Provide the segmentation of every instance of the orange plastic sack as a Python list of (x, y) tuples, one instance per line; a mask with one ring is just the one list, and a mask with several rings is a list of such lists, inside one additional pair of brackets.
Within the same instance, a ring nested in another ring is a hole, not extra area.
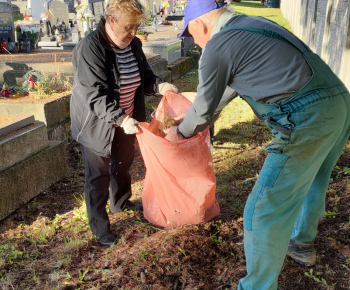
[(205, 223), (220, 214), (220, 208), (215, 198), (216, 181), (213, 169), (213, 163), (210, 148), (209, 128), (188, 139), (183, 139), (177, 142), (171, 142), (152, 133), (163, 120), (165, 116), (178, 116), (187, 112), (192, 103), (182, 95), (168, 91), (161, 100), (151, 124), (141, 123), (141, 131), (136, 135), (146, 167), (146, 175), (142, 193), (143, 213), (147, 220), (162, 227), (175, 228), (183, 225)]

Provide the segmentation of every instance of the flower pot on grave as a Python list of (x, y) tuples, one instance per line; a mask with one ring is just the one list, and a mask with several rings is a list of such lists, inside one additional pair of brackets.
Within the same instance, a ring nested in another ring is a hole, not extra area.
[(136, 35), (136, 37), (138, 37), (141, 41), (142, 42), (147, 42), (148, 40), (147, 41), (148, 35)]

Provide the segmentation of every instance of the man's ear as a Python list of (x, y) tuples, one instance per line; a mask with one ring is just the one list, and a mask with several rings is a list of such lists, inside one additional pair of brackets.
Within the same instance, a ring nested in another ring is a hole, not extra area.
[(202, 33), (206, 35), (208, 31), (208, 29), (206, 25), (204, 24), (202, 20), (197, 18), (198, 19), (194, 19), (194, 21), (196, 24), (198, 28)]

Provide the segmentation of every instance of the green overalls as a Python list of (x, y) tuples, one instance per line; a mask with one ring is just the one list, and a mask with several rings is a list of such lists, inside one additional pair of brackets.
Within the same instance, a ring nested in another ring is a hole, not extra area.
[(266, 146), (267, 157), (254, 187), (246, 203), (244, 214), (244, 243), (248, 275), (239, 281), (238, 289), (262, 290), (277, 289), (277, 282), (287, 251), (290, 239), (300, 242), (312, 242), (316, 236), (318, 221), (324, 216), (325, 206), (325, 197), (331, 173), (349, 137), (350, 123), (350, 95), (346, 87), (325, 63), (307, 47), (299, 47), (278, 33), (269, 30), (250, 28), (225, 27), (220, 31), (237, 30), (243, 30), (288, 42), (300, 50), (312, 70), (313, 74), (308, 83), (296, 93), (287, 99), (275, 104), (258, 103), (248, 96), (242, 96), (258, 114), (264, 119), (266, 124), (271, 128), (274, 138), (270, 144)]

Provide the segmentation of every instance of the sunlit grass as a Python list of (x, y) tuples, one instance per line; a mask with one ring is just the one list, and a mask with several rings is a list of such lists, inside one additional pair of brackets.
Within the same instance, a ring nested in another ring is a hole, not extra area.
[(288, 21), (284, 18), (282, 13), (280, 9), (276, 8), (265, 8), (263, 4), (259, 1), (243, 1), (240, 3), (231, 2), (231, 7), (234, 9), (237, 14), (244, 14), (250, 16), (260, 16), (268, 19), (275, 22), (280, 25), (291, 31), (291, 27)]

